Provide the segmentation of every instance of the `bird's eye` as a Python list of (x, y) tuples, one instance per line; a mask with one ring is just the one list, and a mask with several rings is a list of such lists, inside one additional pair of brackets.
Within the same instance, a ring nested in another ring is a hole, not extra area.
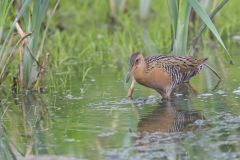
[(137, 58), (135, 61), (135, 63), (139, 63), (140, 59), (141, 58)]

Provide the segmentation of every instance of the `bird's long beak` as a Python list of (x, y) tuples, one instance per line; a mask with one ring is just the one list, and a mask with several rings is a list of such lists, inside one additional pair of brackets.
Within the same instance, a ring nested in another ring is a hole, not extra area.
[(126, 77), (126, 82), (127, 84), (132, 74), (132, 67), (130, 67)]
[(127, 84), (131, 76), (131, 71), (128, 71), (126, 78), (126, 82)]

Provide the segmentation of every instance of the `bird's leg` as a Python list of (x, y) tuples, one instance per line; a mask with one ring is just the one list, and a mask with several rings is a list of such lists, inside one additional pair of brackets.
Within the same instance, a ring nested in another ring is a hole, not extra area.
[(167, 101), (170, 100), (172, 91), (173, 90), (169, 88), (166, 92), (165, 90), (165, 93), (163, 99)]
[(135, 79), (133, 79), (130, 87), (128, 91), (128, 95), (126, 96), (131, 97), (132, 97), (133, 91), (134, 91)]
[(165, 91), (166, 90), (157, 89), (159, 90), (155, 90), (162, 96), (162, 101), (166, 101), (170, 100), (170, 98), (171, 90)]
[(172, 90), (168, 90), (166, 94), (167, 99), (169, 100), (171, 97)]

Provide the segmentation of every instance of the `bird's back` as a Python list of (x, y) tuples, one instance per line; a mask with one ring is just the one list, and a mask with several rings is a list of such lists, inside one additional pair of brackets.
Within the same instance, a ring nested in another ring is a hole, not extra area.
[(172, 84), (174, 84), (174, 85), (182, 83), (189, 80), (189, 79), (195, 75), (201, 70), (204, 63), (207, 59), (208, 58), (202, 59), (197, 59), (191, 56), (186, 57), (182, 56), (169, 56), (160, 55), (156, 56), (150, 56), (145, 58), (145, 61), (147, 65), (147, 72), (152, 72), (150, 71), (154, 68), (158, 68), (162, 70), (168, 74), (170, 78)]

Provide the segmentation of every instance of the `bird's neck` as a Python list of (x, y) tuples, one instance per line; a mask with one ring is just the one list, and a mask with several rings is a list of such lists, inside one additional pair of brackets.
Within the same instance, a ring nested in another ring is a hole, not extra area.
[(142, 63), (141, 61), (141, 65), (140, 63), (135, 70), (134, 69), (133, 75), (135, 79), (137, 82), (142, 84), (143, 83), (146, 81), (147, 76), (146, 72), (147, 74), (147, 66), (145, 61), (143, 61)]

